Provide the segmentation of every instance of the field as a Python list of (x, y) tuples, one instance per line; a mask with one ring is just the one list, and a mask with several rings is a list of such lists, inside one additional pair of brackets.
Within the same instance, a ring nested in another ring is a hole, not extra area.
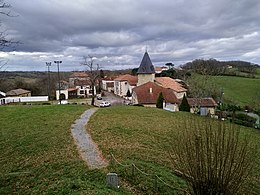
[(105, 179), (106, 173), (103, 171), (95, 170), (91, 171), (79, 156), (77, 150), (70, 132), (70, 127), (73, 122), (88, 107), (80, 105), (60, 105), (52, 106), (47, 105), (43, 106), (0, 106), (0, 129), (0, 152), (1, 156), (0, 161), (0, 194), (64, 194), (79, 193), (90, 194), (99, 193), (101, 194), (114, 192), (106, 187)]
[[(85, 110), (90, 107), (79, 105), (52, 105), (36, 106), (0, 106), (0, 123), (1, 127), (0, 148), (1, 155), (0, 166), (0, 194), (106, 194), (153, 194), (155, 189), (158, 194), (171, 194), (185, 190), (187, 185), (181, 178), (174, 175), (170, 158), (167, 149), (173, 136), (173, 132), (179, 132), (185, 127), (184, 122), (188, 118), (195, 118), (203, 121), (207, 119), (187, 113), (173, 113), (157, 109), (127, 106), (123, 107), (114, 107), (99, 109), (91, 118), (88, 128), (94, 140), (102, 151), (104, 157), (111, 161), (111, 165), (107, 168), (100, 170), (89, 170), (87, 166), (79, 156), (70, 132), (70, 127), (74, 120)], [(260, 194), (259, 180), (260, 169), (258, 165), (251, 176), (247, 187), (248, 193)], [(105, 177), (108, 172), (115, 172), (119, 175), (121, 187), (117, 190), (110, 189), (106, 186)], [(259, 145), (259, 132), (249, 128), (242, 128), (244, 135), (248, 136), (252, 135), (251, 140)], [(134, 169), (132, 163), (140, 170)], [(111, 152), (115, 158), (110, 158)]]
[[(168, 146), (174, 138), (172, 133), (181, 132), (185, 126), (185, 121), (188, 119), (207, 120), (207, 119), (193, 115), (189, 113), (184, 113), (180, 112), (176, 113), (172, 113), (162, 110), (149, 108), (135, 107), (112, 107), (110, 108), (100, 110), (94, 114), (88, 126), (93, 138), (107, 157), (111, 152), (117, 160), (111, 170), (120, 172), (128, 181), (132, 187), (142, 192), (148, 192), (154, 188), (154, 182), (153, 175), (156, 174), (171, 187), (166, 186), (162, 181), (158, 181), (157, 187), (160, 193), (171, 194), (187, 187), (184, 182), (173, 174), (172, 163), (169, 155)], [(260, 190), (259, 185), (260, 167), (256, 167), (255, 174), (250, 176), (250, 184), (247, 185), (248, 189), (253, 191), (253, 193), (259, 194)], [(253, 129), (240, 127), (245, 136), (251, 136), (252, 134), (251, 141), (257, 143), (259, 149), (259, 140), (260, 132)], [(137, 177), (132, 178), (133, 172), (132, 167), (126, 167), (119, 164), (118, 162), (124, 165), (130, 165), (133, 163), (140, 169), (152, 175), (147, 176), (139, 171), (135, 171), (134, 173)]]
[(260, 103), (260, 68), (257, 69), (258, 73), (254, 79), (250, 78), (239, 77), (229, 76), (217, 76), (213, 77), (213, 82), (215, 82), (220, 89), (223, 88), (224, 95), (223, 97), (225, 102), (232, 102), (239, 105), (244, 106), (248, 105), (251, 106), (253, 101), (259, 100)]

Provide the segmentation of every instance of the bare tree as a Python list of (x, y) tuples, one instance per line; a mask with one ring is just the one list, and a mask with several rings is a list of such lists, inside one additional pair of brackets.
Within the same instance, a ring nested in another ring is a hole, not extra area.
[[(5, 30), (1, 30), (0, 33), (0, 51), (7, 47), (10, 47), (15, 44), (18, 44), (19, 42), (7, 38), (7, 34)], [(14, 17), (14, 15), (11, 15), (11, 10), (10, 12), (11, 5), (4, 2), (4, 0), (0, 0), (0, 15), (4, 15), (10, 17)], [(0, 70), (3, 70), (4, 67), (7, 63), (7, 61), (2, 59), (0, 59)], [(0, 21), (0, 28), (1, 26), (1, 19)]]
[(95, 101), (95, 90), (97, 83), (98, 79), (100, 76), (100, 68), (99, 64), (94, 64), (94, 56), (88, 55), (89, 56), (84, 56), (84, 61), (80, 64), (86, 66), (87, 66), (88, 74), (91, 85), (92, 95), (91, 105), (94, 105)]

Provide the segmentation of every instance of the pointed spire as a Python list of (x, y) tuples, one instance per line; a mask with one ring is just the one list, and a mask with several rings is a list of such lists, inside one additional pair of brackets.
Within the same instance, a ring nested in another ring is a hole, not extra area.
[(148, 52), (146, 51), (144, 55), (138, 70), (137, 73), (138, 74), (155, 74), (154, 66), (153, 65), (149, 56)]

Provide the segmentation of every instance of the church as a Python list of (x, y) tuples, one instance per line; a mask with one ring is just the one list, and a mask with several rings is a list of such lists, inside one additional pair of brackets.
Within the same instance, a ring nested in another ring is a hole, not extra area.
[(187, 89), (183, 88), (182, 85), (175, 80), (169, 77), (155, 77), (155, 69), (149, 55), (146, 51), (137, 72), (138, 77), (137, 86), (132, 89), (132, 104), (137, 104), (149, 107), (156, 107), (156, 104), (159, 94), (162, 93), (164, 98), (164, 106), (163, 104), (164, 109), (168, 109), (174, 111), (178, 111), (178, 107), (184, 95), (186, 95)]

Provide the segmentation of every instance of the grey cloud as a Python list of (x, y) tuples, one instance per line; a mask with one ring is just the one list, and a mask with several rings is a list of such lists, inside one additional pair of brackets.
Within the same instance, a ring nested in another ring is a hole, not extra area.
[(260, 2), (256, 0), (218, 0), (182, 0), (170, 1), (166, 0), (158, 1), (142, 0), (138, 1), (124, 0), (79, 0), (69, 1), (47, 0), (49, 1), (39, 0), (35, 1), (27, 0), (19, 1), (9, 0), (14, 13), (20, 17), (1, 19), (10, 37), (19, 40), (23, 43), (16, 48), (17, 52), (41, 52), (46, 53), (45, 57), (34, 58), (26, 54), (18, 58), (11, 56), (12, 63), (18, 63), (21, 67), (25, 64), (30, 64), (37, 67), (36, 64), (60, 55), (67, 61), (68, 69), (74, 64), (77, 68), (83, 55), (94, 54), (98, 56), (100, 63), (104, 63), (106, 67), (114, 68), (119, 66), (126, 67), (138, 65), (144, 52), (147, 47), (154, 63), (159, 65), (171, 61), (175, 64), (180, 64), (198, 58), (237, 59), (244, 59), (258, 63), (260, 58), (256, 55), (259, 51), (260, 45), (259, 41), (260, 27)]

